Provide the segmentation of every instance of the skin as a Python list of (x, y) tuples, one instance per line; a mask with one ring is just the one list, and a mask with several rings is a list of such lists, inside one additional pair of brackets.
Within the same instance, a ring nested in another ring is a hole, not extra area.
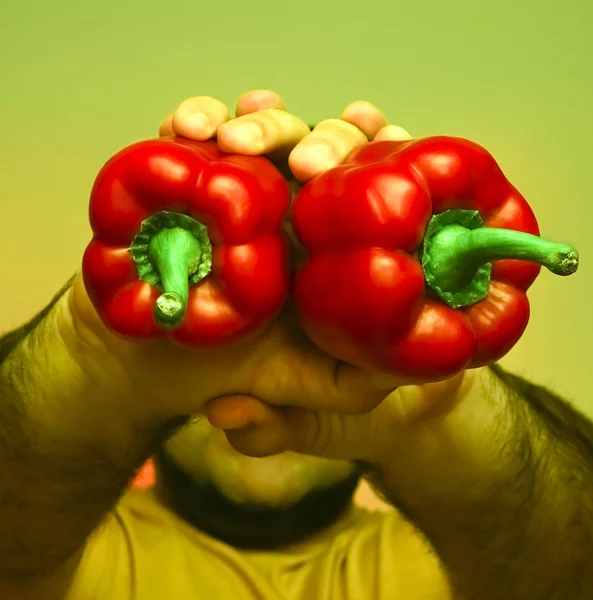
[[(219, 101), (210, 97), (195, 97), (182, 102), (174, 113), (165, 117), (159, 129), (160, 136), (176, 134), (194, 140), (206, 140), (216, 135), (218, 144), (224, 151), (251, 155), (268, 154), (278, 161), (287, 160), (297, 185), (307, 181), (316, 175), (341, 163), (351, 151), (374, 139), (410, 139), (410, 134), (400, 127), (389, 125), (383, 113), (371, 103), (358, 101), (346, 106), (339, 119), (322, 120), (311, 132), (303, 121), (287, 112), (283, 100), (272, 91), (258, 90), (240, 97), (236, 107), (236, 118), (231, 120), (229, 110)], [(253, 425), (259, 414), (252, 395), (246, 396), (221, 396), (208, 412), (209, 419), (198, 420), (181, 430), (166, 443), (166, 450), (190, 474), (202, 480), (212, 481), (225, 494), (237, 501), (255, 502), (270, 506), (285, 506), (291, 504), (315, 487), (341, 480), (356, 469), (352, 462), (317, 457), (289, 451), (260, 458), (251, 457), (233, 448), (232, 441), (239, 438), (229, 430)], [(294, 323), (295, 317), (288, 313), (284, 318)], [(385, 381), (387, 389), (393, 382)]]
[[(0, 598), (63, 598), (85, 547), (85, 540), (113, 508), (138, 467), (162, 446), (195, 481), (210, 480), (235, 500), (285, 508), (324, 481), (341, 481), (356, 464), (385, 496), (430, 543), (448, 573), (451, 585), (441, 580), (411, 527), (398, 540), (402, 565), (416, 566), (421, 576), (409, 590), (419, 598), (433, 584), (433, 598), (520, 599), (584, 599), (593, 597), (593, 576), (590, 568), (593, 540), (593, 425), (556, 394), (498, 369), (485, 368), (464, 372), (447, 381), (417, 387), (341, 363), (312, 345), (300, 329), (290, 303), (264, 333), (231, 346), (206, 351), (177, 348), (165, 340), (142, 345), (114, 337), (98, 319), (79, 275), (43, 315), (2, 341), (0, 360)], [(224, 105), (212, 97), (196, 97), (183, 102), (160, 126), (161, 135), (174, 133), (200, 140), (214, 136), (226, 151), (268, 155), (288, 165), (295, 178), (294, 186), (339, 163), (354, 149), (372, 139), (407, 139), (410, 134), (393, 125), (371, 104), (359, 101), (345, 108), (339, 119), (324, 120), (312, 132), (273, 92), (258, 90), (240, 97), (234, 120)], [(190, 414), (203, 418), (188, 423)]]

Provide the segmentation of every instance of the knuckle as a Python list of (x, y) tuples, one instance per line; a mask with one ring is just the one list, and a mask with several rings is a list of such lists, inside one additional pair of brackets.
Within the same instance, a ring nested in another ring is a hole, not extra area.
[(266, 108), (245, 116), (245, 123), (249, 119), (261, 129), (263, 139), (266, 146), (272, 148), (279, 146), (288, 145), (292, 146), (298, 143), (309, 134), (309, 128), (304, 122), (296, 116), (282, 109), (276, 108)]
[(331, 428), (332, 418), (327, 418), (323, 419), (319, 413), (315, 413), (314, 423), (316, 423), (315, 436), (312, 436), (311, 449), (310, 453), (322, 456), (327, 453), (332, 441), (332, 426)]
[(255, 112), (250, 115), (245, 117), (245, 123), (252, 123), (261, 128), (263, 133), (266, 138), (273, 134), (278, 133), (281, 129), (283, 124), (285, 113), (279, 109), (273, 108), (267, 108)]
[(341, 120), (336, 118), (328, 118), (330, 119), (325, 119), (317, 123), (317, 124), (314, 131), (317, 130), (322, 130), (336, 125), (339, 126), (341, 122)]
[(229, 128), (241, 127), (239, 128), (248, 127), (252, 129), (257, 128), (267, 137), (279, 129), (280, 125), (280, 117), (274, 113), (277, 109), (263, 109), (237, 117), (226, 124)]
[(342, 119), (332, 118), (319, 122), (314, 131), (323, 131), (328, 130), (344, 132), (351, 133), (358, 131), (357, 127)]
[(266, 108), (262, 108), (248, 116), (259, 121), (273, 123), (280, 125), (281, 124), (291, 120), (291, 115), (285, 111), (281, 109), (273, 107)]
[(228, 109), (224, 103), (218, 99), (210, 96), (195, 96), (187, 99), (180, 103), (174, 114), (178, 116), (186, 115), (192, 113), (201, 112), (211, 116), (221, 116), (228, 113)]
[(355, 125), (347, 121), (340, 119), (329, 119), (319, 123), (310, 135), (314, 138), (317, 138), (325, 140), (333, 145), (342, 145), (347, 144), (350, 149), (350, 144), (355, 144), (362, 143), (367, 141), (366, 135)]
[(315, 454), (322, 453), (328, 443), (327, 419), (324, 420), (319, 412), (311, 411), (302, 417), (304, 421), (301, 426), (295, 429), (296, 434), (293, 437), (291, 446), (295, 451), (307, 454)]

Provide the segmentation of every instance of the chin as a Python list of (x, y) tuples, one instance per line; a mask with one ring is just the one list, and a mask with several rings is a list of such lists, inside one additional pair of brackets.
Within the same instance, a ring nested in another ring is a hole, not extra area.
[(238, 548), (268, 549), (293, 544), (331, 525), (352, 505), (354, 493), (361, 477), (358, 467), (353, 463), (312, 458), (290, 453), (285, 453), (263, 459), (246, 457), (233, 450), (218, 453), (211, 459), (201, 455), (201, 469), (195, 469), (195, 461), (180, 460), (163, 447), (155, 458), (157, 477), (157, 493), (179, 516), (205, 533)]
[(248, 457), (240, 453), (231, 446), (223, 432), (201, 422), (191, 426), (178, 434), (166, 447), (166, 451), (185, 472), (199, 482), (210, 482), (227, 497), (235, 502), (264, 505), (271, 507), (286, 507), (299, 501), (312, 490), (322, 487), (328, 487), (348, 477), (358, 469), (353, 462), (326, 459), (287, 452), (263, 458)]
[(239, 453), (231, 447), (223, 435), (224, 441), (228, 447), (210, 457), (207, 476), (226, 495), (236, 501), (262, 504), (279, 507), (288, 506), (299, 501), (312, 490), (325, 486), (329, 486), (346, 478), (356, 470), (355, 463), (325, 459), (286, 452), (263, 458), (248, 457)]

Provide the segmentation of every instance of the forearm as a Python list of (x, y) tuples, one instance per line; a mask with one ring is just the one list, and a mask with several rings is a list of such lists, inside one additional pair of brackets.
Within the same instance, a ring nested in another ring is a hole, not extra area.
[(455, 588), (469, 600), (519, 599), (524, 600), (583, 599), (593, 597), (593, 570), (590, 565), (593, 554), (593, 425), (560, 399), (546, 391), (516, 378), (504, 376), (508, 383), (503, 382), (485, 368), (457, 407), (445, 419), (410, 434), (404, 461), (386, 459), (375, 467), (374, 478), (387, 497), (426, 535), (448, 570)]
[[(118, 366), (105, 363), (105, 355), (93, 360), (94, 347), (74, 346), (75, 332), (69, 330), (70, 340), (65, 344), (65, 333), (70, 327), (66, 295), (44, 316), (26, 330), (5, 337), (1, 346), (0, 381), (0, 579), (29, 578), (56, 569), (83, 547), (86, 539), (116, 502), (135, 471), (152, 452), (158, 441), (168, 434), (175, 423), (153, 421), (146, 415), (134, 414), (130, 400), (133, 390), (125, 388), (125, 375), (114, 377)], [(82, 368), (74, 355), (86, 353), (88, 368)]]

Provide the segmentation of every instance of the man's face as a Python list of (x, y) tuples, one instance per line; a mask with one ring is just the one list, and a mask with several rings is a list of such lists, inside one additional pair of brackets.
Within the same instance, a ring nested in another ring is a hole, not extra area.
[(167, 502), (185, 519), (207, 533), (237, 546), (252, 547), (276, 546), (293, 542), (332, 523), (350, 503), (359, 478), (359, 473), (355, 463), (316, 458), (288, 452), (265, 458), (246, 457), (232, 448), (222, 432), (212, 427), (205, 418), (192, 421), (172, 437), (159, 452), (155, 461), (159, 483), (157, 488)]

